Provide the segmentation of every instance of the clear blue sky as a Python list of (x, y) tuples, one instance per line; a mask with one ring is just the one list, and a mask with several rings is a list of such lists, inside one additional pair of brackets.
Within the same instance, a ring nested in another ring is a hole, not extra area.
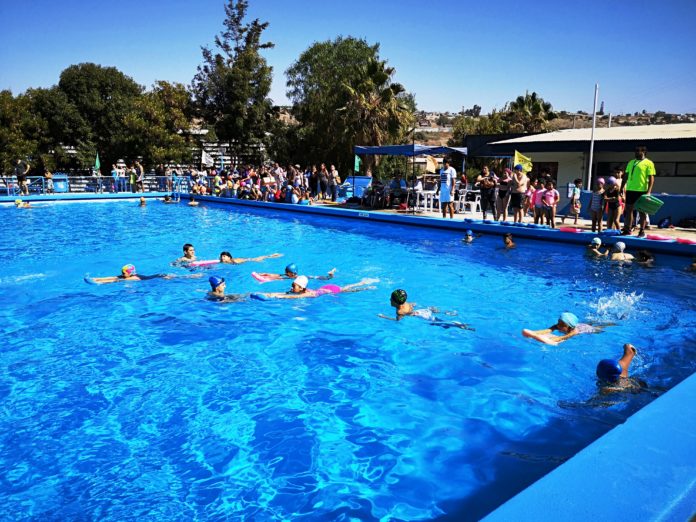
[[(419, 109), (455, 112), (478, 103), (486, 113), (528, 90), (537, 92), (559, 110), (592, 110), (594, 82), (600, 83), (600, 99), (605, 101), (605, 112), (619, 113), (641, 111), (696, 112), (696, 0), (595, 0), (560, 2), (556, 0), (522, 1), (392, 0), (250, 0), (249, 16), (271, 23), (264, 35), (277, 46), (264, 54), (275, 72), (271, 97), (277, 105), (287, 104), (284, 72), (312, 43), (349, 35), (381, 43), (381, 57), (397, 70), (395, 79), (415, 94)], [(30, 87), (47, 87), (57, 83), (61, 70), (74, 63), (91, 62), (114, 66), (148, 88), (158, 79), (189, 84), (201, 59), (200, 46), (210, 44), (222, 27), (224, 0), (124, 0), (118, 1), (80, 0), (0, 0), (0, 18), (3, 27), (0, 43), (0, 88), (19, 93)]]

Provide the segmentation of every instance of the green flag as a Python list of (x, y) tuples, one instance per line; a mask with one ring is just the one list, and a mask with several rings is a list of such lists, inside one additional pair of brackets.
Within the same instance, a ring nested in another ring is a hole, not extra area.
[(360, 170), (361, 162), (361, 158), (357, 155), (355, 155), (354, 164), (354, 170), (355, 172), (359, 172)]
[(100, 161), (99, 157), (98, 152), (97, 152), (95, 160), (94, 169), (95, 172), (100, 170)]

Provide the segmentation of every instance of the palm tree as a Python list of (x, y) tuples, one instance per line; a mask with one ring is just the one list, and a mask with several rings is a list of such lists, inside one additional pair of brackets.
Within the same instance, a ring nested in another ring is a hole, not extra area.
[(340, 115), (337, 122), (341, 127), (340, 131), (347, 137), (346, 143), (366, 145), (382, 145), (388, 142), (399, 142), (404, 140), (408, 131), (413, 125), (415, 117), (407, 99), (405, 88), (401, 84), (390, 82), (395, 69), (386, 66), (386, 62), (370, 58), (361, 68), (358, 80), (352, 84), (344, 83), (341, 88), (345, 102), (339, 110)]
[(556, 118), (556, 114), (553, 112), (551, 104), (545, 101), (534, 92), (531, 95), (527, 93), (523, 96), (518, 96), (517, 99), (509, 103), (507, 109), (513, 130), (520, 132), (534, 133), (545, 132), (548, 121)]

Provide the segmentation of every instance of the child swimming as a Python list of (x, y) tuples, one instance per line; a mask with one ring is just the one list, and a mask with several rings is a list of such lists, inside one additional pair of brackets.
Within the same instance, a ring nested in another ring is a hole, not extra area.
[(593, 238), (591, 243), (587, 246), (586, 250), (586, 254), (591, 257), (597, 258), (604, 257), (608, 256), (610, 250), (601, 251), (600, 247), (602, 243), (601, 239), (598, 237)]
[[(266, 273), (260, 273), (252, 272), (252, 276), (258, 281), (262, 283), (287, 279), (295, 279), (299, 273), (297, 265), (294, 263), (290, 263), (285, 268), (284, 274)], [(329, 280), (333, 278), (337, 268), (333, 268), (324, 276), (306, 276), (308, 279)]]
[(609, 359), (604, 359), (599, 362), (596, 369), (596, 374), (599, 381), (600, 389), (600, 393), (604, 395), (610, 393), (626, 391), (634, 391), (642, 389), (645, 385), (636, 379), (629, 377), (628, 371), (632, 361), (637, 353), (636, 347), (629, 343), (623, 345), (623, 355), (619, 360)]
[(270, 293), (257, 293), (251, 294), (251, 297), (261, 300), (274, 299), (272, 298), (283, 299), (314, 298), (322, 295), (361, 291), (374, 289), (374, 286), (366, 286), (380, 281), (378, 279), (366, 278), (357, 283), (341, 286), (329, 284), (314, 290), (308, 288), (308, 277), (302, 275), (295, 278), (291, 284), (290, 290), (285, 293), (280, 292)]
[(404, 317), (408, 316), (417, 317), (430, 321), (432, 325), (448, 328), (459, 328), (473, 331), (474, 329), (463, 323), (456, 321), (444, 321), (434, 315), (440, 311), (436, 308), (432, 307), (417, 309), (415, 307), (415, 303), (411, 303), (407, 302), (408, 297), (406, 291), (402, 289), (395, 289), (390, 296), (390, 305), (396, 309), (396, 317), (392, 318), (382, 314), (378, 314), (378, 316), (385, 319), (399, 321)]
[[(560, 315), (558, 322), (546, 329), (538, 330), (532, 330), (524, 329), (521, 334), (525, 337), (531, 338), (548, 345), (557, 345), (579, 334), (594, 333), (599, 333), (603, 327), (595, 326), (584, 323), (580, 323), (576, 315), (569, 312), (565, 312)], [(554, 330), (562, 333), (564, 335), (553, 335)]]

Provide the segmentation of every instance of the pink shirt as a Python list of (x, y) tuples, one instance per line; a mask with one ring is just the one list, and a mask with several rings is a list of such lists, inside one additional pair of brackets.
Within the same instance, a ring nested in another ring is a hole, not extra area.
[(555, 189), (550, 189), (545, 191), (543, 198), (544, 203), (549, 206), (553, 206), (556, 205), (560, 198), (559, 192)]
[(546, 190), (542, 188), (541, 188), (534, 190), (533, 198), (533, 202), (534, 206), (539, 207), (543, 206), (542, 205), (543, 197)]

